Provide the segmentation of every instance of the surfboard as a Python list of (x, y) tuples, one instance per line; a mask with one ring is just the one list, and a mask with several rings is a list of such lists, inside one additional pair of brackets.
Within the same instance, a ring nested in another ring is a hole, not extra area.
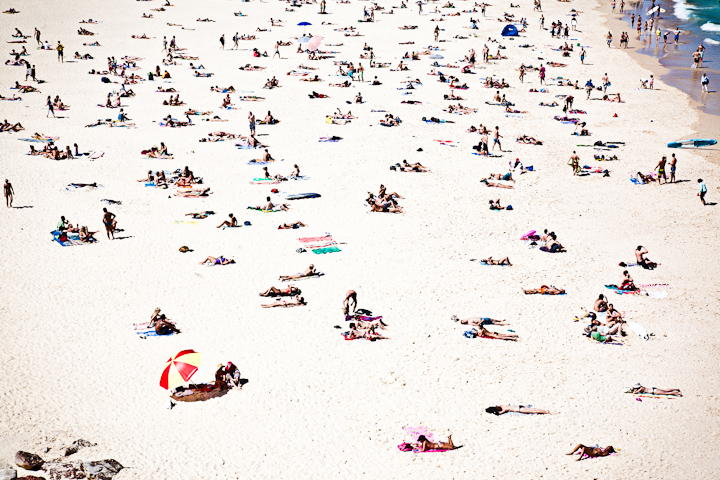
[(321, 195), (317, 193), (302, 193), (300, 194), (292, 194), (287, 196), (286, 199), (289, 200), (306, 199), (313, 198), (317, 198), (321, 197)]
[(649, 340), (649, 336), (645, 329), (641, 325), (636, 322), (628, 321), (627, 324), (638, 336), (644, 340)]
[(717, 141), (713, 139), (690, 139), (688, 140), (684, 140), (673, 142), (668, 143), (667, 146), (669, 148), (675, 148), (692, 147), (696, 148), (704, 146), (716, 145)]
[(645, 15), (647, 16), (651, 15), (660, 10), (660, 7), (658, 6), (656, 6), (647, 11)]

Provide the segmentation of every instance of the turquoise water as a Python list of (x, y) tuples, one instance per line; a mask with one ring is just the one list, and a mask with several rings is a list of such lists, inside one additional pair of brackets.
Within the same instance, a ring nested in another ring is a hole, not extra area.
[[(716, 0), (667, 0), (656, 4), (667, 11), (660, 14), (659, 24), (662, 33), (659, 42), (655, 34), (643, 34), (637, 39), (635, 25), (631, 31), (631, 44), (635, 46), (639, 40), (642, 44), (638, 47), (639, 52), (656, 57), (670, 72), (662, 77), (662, 80), (681, 89), (702, 105), (700, 109), (709, 114), (720, 115), (720, 93), (712, 93), (720, 90), (720, 2)], [(644, 23), (649, 17), (645, 14), (652, 6), (651, 1), (644, 1), (625, 10), (627, 21), (632, 13), (641, 15)], [(692, 54), (702, 44), (705, 48), (703, 67), (698, 69), (693, 68)], [(710, 93), (703, 93), (700, 84), (703, 73), (707, 74), (710, 80)], [(681, 31), (679, 44), (675, 45), (673, 41), (673, 34), (676, 27)], [(663, 35), (669, 32), (667, 45), (663, 40)]]

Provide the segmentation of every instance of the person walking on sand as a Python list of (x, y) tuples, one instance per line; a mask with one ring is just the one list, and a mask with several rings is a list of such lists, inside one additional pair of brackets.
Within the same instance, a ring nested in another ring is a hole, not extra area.
[(675, 183), (676, 181), (675, 175), (676, 171), (676, 167), (677, 159), (674, 153), (673, 153), (671, 158), (670, 161), (670, 183)]
[(706, 73), (703, 73), (703, 75), (701, 81), (702, 91), (706, 93), (708, 92), (708, 90), (709, 78), (708, 78)]
[(434, 39), (437, 44), (439, 37), (439, 35), (440, 31), (439, 26), (436, 25), (436, 27), (434, 30)]
[(58, 61), (64, 63), (64, 55), (63, 57), (64, 46), (58, 40), (58, 44), (56, 48), (58, 53)]
[(225, 42), (225, 36), (226, 35), (222, 34), (219, 40), (221, 45), (221, 49), (224, 50)]
[(499, 128), (500, 127), (496, 126), (494, 131), (493, 138), (493, 145), (491, 150), (494, 151), (495, 146), (496, 144), (499, 148), (499, 152), (503, 152), (500, 139), (502, 137), (499, 133)]
[(12, 208), (12, 207), (14, 192), (13, 188), (11, 184), (8, 179), (5, 179), (4, 188), (4, 195), (6, 200), (6, 204), (7, 208)]
[(41, 33), (37, 27), (35, 27), (35, 31), (34, 35), (38, 45), (42, 46), (41, 37)]
[(661, 178), (665, 180), (665, 183), (667, 183), (667, 177), (665, 172), (665, 168), (667, 160), (667, 156), (663, 156), (654, 169), (654, 170), (658, 170), (658, 182), (659, 186), (661, 184), (660, 179), (661, 181)]
[(606, 40), (609, 49), (611, 47), (612, 37), (612, 33), (609, 31), (607, 35)]
[(233, 36), (233, 41), (234, 43), (232, 49), (238, 49), (239, 45), (238, 46), (239, 38), (239, 32), (235, 32), (237, 33)]
[(343, 313), (347, 316), (350, 312), (350, 304), (352, 301), (352, 312), (354, 313), (357, 308), (357, 293), (353, 290), (349, 290), (346, 295), (343, 301)]
[(106, 229), (107, 237), (114, 239), (114, 233), (117, 223), (115, 214), (108, 211), (107, 208), (103, 208), (103, 222)]
[(698, 194), (703, 205), (707, 205), (706, 201), (705, 200), (705, 196), (707, 192), (707, 188), (705, 184), (702, 179), (698, 179), (698, 183), (700, 184), (700, 189)]

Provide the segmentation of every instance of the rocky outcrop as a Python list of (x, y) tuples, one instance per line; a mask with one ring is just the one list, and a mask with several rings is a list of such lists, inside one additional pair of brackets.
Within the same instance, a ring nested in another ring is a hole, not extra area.
[(44, 468), (49, 480), (80, 480), (84, 479), (93, 480), (111, 480), (118, 472), (124, 468), (120, 463), (112, 459), (87, 462), (80, 461), (66, 462), (54, 462), (46, 463)]
[(18, 451), (15, 456), (15, 461), (16, 465), (26, 470), (34, 471), (39, 469), (44, 465), (44, 460), (38, 455), (27, 452), (22, 451)]
[(78, 439), (68, 446), (64, 446), (60, 448), (60, 453), (64, 456), (68, 456), (77, 453), (80, 449), (90, 447), (96, 446), (97, 444), (88, 441), (83, 439)]

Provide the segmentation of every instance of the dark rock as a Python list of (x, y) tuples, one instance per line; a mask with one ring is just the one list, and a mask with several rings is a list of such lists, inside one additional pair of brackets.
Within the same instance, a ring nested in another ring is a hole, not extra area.
[(60, 450), (63, 456), (68, 456), (78, 452), (81, 448), (92, 447), (98, 445), (82, 439), (78, 440), (74, 441), (71, 445), (62, 447)]
[(15, 456), (15, 461), (16, 465), (26, 470), (30, 470), (32, 471), (40, 469), (44, 463), (44, 460), (38, 455), (27, 452), (22, 451), (18, 451)]
[(33, 476), (29, 476), (20, 477), (16, 480), (47, 480), (43, 477), (41, 477)]
[(88, 462), (79, 461), (69, 462), (54, 462), (45, 464), (45, 470), (48, 476), (49, 480), (83, 479), (94, 480), (111, 480), (118, 472), (124, 468), (120, 463), (112, 459)]

